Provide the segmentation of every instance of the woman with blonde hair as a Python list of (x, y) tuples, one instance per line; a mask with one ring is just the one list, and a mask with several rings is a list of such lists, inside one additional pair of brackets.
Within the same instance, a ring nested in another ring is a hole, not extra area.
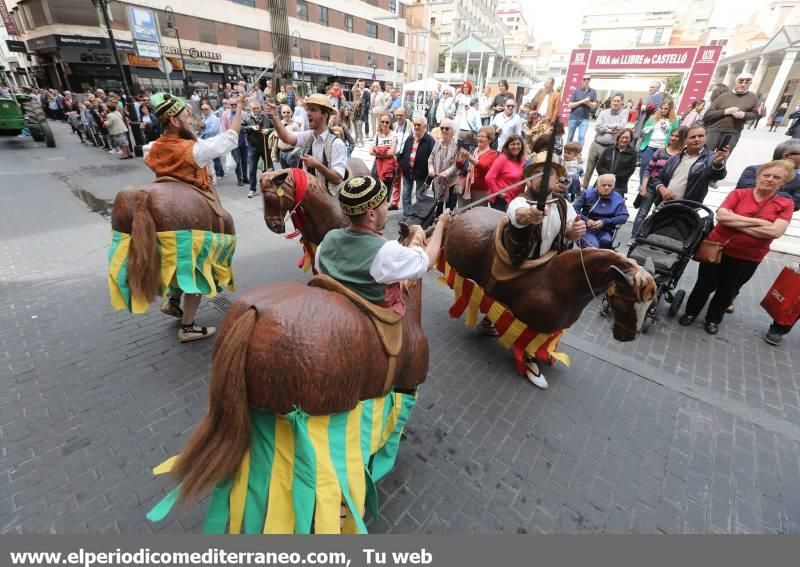
[(642, 130), (642, 140), (639, 148), (640, 152), (640, 185), (646, 172), (646, 167), (656, 150), (664, 147), (668, 144), (672, 131), (676, 129), (680, 126), (680, 120), (676, 117), (674, 101), (669, 98), (663, 102), (659, 108), (647, 121)]
[(379, 129), (378, 126), (381, 115), (386, 111), (389, 100), (389, 95), (383, 91), (379, 82), (374, 80), (370, 88), (371, 92), (370, 107), (370, 133), (377, 133)]

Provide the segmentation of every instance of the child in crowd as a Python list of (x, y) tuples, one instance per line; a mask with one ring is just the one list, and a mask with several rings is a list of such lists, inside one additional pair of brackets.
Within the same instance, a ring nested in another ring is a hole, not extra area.
[(567, 171), (567, 175), (569, 179), (569, 183), (565, 192), (566, 198), (573, 203), (575, 199), (580, 192), (580, 180), (584, 174), (584, 169), (579, 160), (582, 149), (581, 143), (575, 142), (570, 142), (565, 144), (563, 150), (564, 160), (563, 164)]

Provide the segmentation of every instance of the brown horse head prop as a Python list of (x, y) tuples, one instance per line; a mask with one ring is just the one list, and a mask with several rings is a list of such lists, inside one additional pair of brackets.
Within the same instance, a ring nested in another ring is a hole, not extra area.
[[(575, 323), (585, 308), (594, 297), (608, 291), (612, 311), (615, 317), (614, 338), (621, 341), (632, 341), (640, 331), (645, 314), (656, 294), (656, 286), (652, 276), (632, 260), (610, 250), (590, 249), (574, 249), (557, 255), (540, 266), (520, 273), (518, 277), (504, 281), (498, 281), (490, 293), (493, 297), (508, 306), (515, 316), (536, 331), (550, 333), (567, 328)], [(453, 219), (444, 238), (444, 253), (448, 263), (460, 274), (475, 281), (484, 288), (491, 278), (495, 249), (495, 231), (504, 214), (488, 208), (475, 208)]]
[[(359, 401), (381, 397), (392, 389), (413, 391), (426, 378), (428, 367), (428, 342), (421, 325), (421, 281), (415, 280), (402, 287), (407, 310), (401, 321), (402, 327), (393, 326), (392, 333), (402, 334), (402, 344), (394, 343), (398, 350), (391, 360), (387, 353), (388, 347), (378, 334), (381, 327), (353, 302), (341, 294), (297, 282), (275, 283), (244, 292), (230, 308), (215, 342), (209, 390), (209, 410), (178, 459), (174, 472), (182, 483), (181, 498), (194, 499), (234, 473), (250, 443), (251, 433), (249, 410), (253, 408), (286, 415), (298, 407), (310, 415), (328, 415), (352, 410)], [(392, 320), (400, 318), (392, 312)]]
[[(351, 222), (341, 211), (336, 198), (331, 195), (323, 183), (316, 177), (298, 168), (265, 173), (261, 178), (260, 185), (264, 206), (264, 216), (268, 229), (279, 234), (284, 233), (287, 213), (291, 216), (296, 229), (300, 230), (307, 242), (319, 244), (328, 230), (348, 226)], [(348, 161), (346, 179), (355, 176), (370, 175), (369, 171), (360, 159), (353, 158)]]

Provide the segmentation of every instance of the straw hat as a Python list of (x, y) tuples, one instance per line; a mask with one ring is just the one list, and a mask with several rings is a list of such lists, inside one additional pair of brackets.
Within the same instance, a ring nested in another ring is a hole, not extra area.
[[(539, 170), (543, 170), (545, 164), (547, 152), (543, 151), (533, 155), (533, 159), (531, 163), (525, 166), (523, 170), (523, 178), (529, 177)], [(554, 158), (553, 162), (551, 164), (551, 169), (556, 173), (557, 177), (564, 177), (567, 173), (565, 167)]]
[(327, 95), (317, 93), (311, 95), (306, 98), (305, 105), (314, 105), (329, 109), (330, 111), (335, 112), (336, 110), (332, 103)]

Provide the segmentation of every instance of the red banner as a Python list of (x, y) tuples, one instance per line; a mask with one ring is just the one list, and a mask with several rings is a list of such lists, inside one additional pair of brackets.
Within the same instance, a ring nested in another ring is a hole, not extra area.
[(587, 69), (590, 51), (589, 49), (577, 49), (572, 51), (563, 89), (562, 96), (562, 105), (560, 115), (561, 122), (566, 125), (569, 118), (570, 112), (568, 105), (570, 97), (575, 90), (581, 86), (582, 78)]
[(589, 65), (590, 71), (611, 70), (676, 70), (689, 69), (692, 65), (695, 56), (696, 48), (692, 47), (673, 47), (675, 48), (652, 49), (606, 50), (592, 50)]
[(679, 114), (687, 110), (693, 100), (704, 98), (713, 77), (721, 52), (722, 46), (702, 46), (697, 49), (697, 54), (684, 89), (684, 92), (677, 110)]
[(0, 0), (0, 15), (2, 18), (3, 22), (9, 36), (18, 36), (20, 35), (15, 23), (14, 19), (8, 11), (4, 0)]

